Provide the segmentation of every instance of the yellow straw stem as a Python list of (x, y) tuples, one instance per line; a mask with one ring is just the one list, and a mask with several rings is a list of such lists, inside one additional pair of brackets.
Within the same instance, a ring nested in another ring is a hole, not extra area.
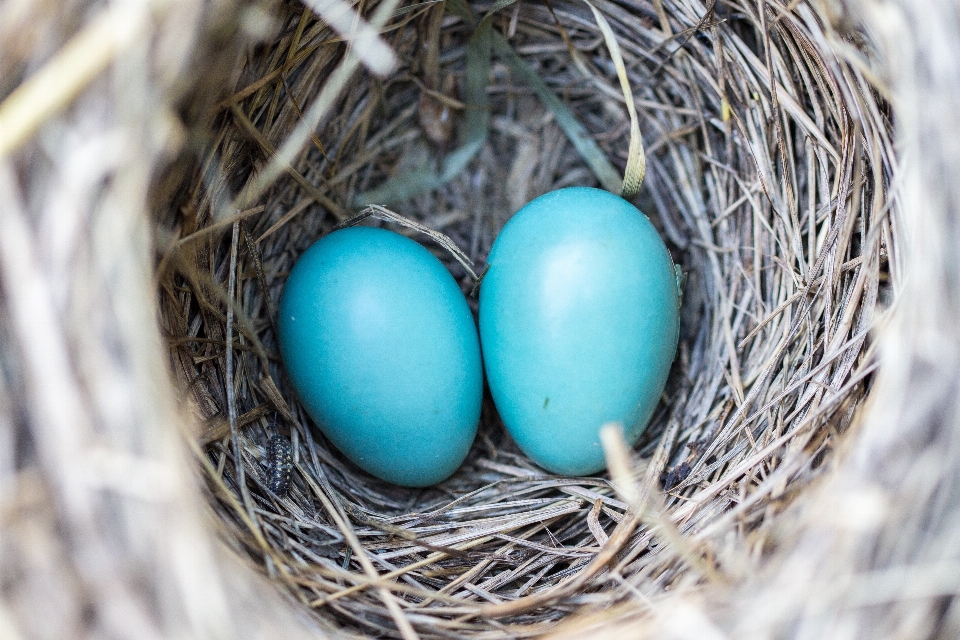
[(16, 88), (0, 105), (0, 159), (8, 156), (28, 141), (45, 121), (62, 110), (92, 81), (105, 69), (116, 55), (132, 42), (142, 29), (144, 12), (116, 7), (105, 10), (70, 40), (40, 69)]

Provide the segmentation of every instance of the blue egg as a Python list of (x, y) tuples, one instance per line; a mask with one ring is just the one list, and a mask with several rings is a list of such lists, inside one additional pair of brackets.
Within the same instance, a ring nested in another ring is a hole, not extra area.
[(679, 296), (674, 265), (667, 249), (648, 218), (624, 199), (599, 189), (576, 187), (557, 190), (531, 201), (509, 220), (492, 246), (480, 295), (480, 335), (488, 384), (499, 413), (509, 433), (528, 456), (545, 469), (563, 475), (595, 474), (606, 466), (598, 429), (608, 421), (622, 424), (627, 442), (634, 444), (648, 424), (660, 398), (677, 348), (679, 331)]
[(483, 383), (480, 348), (474, 318), (454, 278), (437, 258), (417, 242), (388, 230), (357, 227), (332, 232), (311, 246), (296, 263), (285, 285), (279, 308), (280, 349), (283, 363), (303, 405), (326, 437), (355, 464), (385, 481), (412, 487), (428, 486), (449, 477), (463, 462), (475, 437), (481, 407)]

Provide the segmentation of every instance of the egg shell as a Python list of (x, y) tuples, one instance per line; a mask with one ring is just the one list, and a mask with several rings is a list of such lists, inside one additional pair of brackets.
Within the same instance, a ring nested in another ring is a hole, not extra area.
[(662, 393), (677, 347), (679, 332), (679, 297), (672, 257), (649, 219), (630, 203), (606, 191), (581, 186), (553, 191), (528, 203), (507, 222), (492, 247), (480, 295), (480, 335), (488, 384), (496, 407), (509, 433), (530, 459), (551, 472), (570, 476), (595, 473), (606, 467), (598, 429), (608, 421), (622, 424), (626, 440), (633, 445), (647, 426)]
[(333, 232), (312, 245), (299, 259), (286, 282), (279, 309), (280, 346), (283, 363), (303, 405), (325, 436), (349, 459), (368, 472), (388, 482), (411, 487), (429, 486), (448, 477), (460, 466), (472, 444), (479, 420), (483, 386), (481, 357), (475, 321), (463, 295), (451, 274), (435, 256), (417, 242), (385, 229), (355, 227)]

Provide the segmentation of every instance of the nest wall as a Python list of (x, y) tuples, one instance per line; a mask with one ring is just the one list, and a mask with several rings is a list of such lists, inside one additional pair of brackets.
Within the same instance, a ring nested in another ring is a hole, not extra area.
[[(689, 638), (721, 630), (811, 632), (792, 604), (733, 619), (710, 607), (743, 612), (747, 598), (797, 576), (798, 555), (826, 558), (782, 531), (804, 525), (815, 540), (822, 513), (790, 507), (837, 489), (838, 472), (817, 492), (811, 482), (834, 466), (836, 453), (869, 394), (877, 364), (870, 335), (902, 284), (900, 201), (889, 192), (896, 164), (872, 39), (832, 5), (668, 2), (597, 2), (623, 49), (646, 146), (648, 174), (638, 203), (659, 228), (687, 276), (679, 354), (659, 411), (630, 457), (633, 491), (616, 490), (608, 476), (559, 479), (523, 458), (486, 402), (479, 437), (464, 467), (447, 482), (421, 492), (386, 486), (351, 465), (322, 439), (298, 404), (276, 356), (275, 308), (286, 274), (301, 251), (375, 194), (399, 213), (446, 234), (481, 266), (498, 229), (523, 202), (552, 188), (600, 182), (558, 123), (563, 118), (526, 79), (532, 71), (585, 128), (616, 167), (626, 164), (629, 125), (610, 57), (588, 7), (574, 2), (506, 7), (493, 18), (494, 31), (518, 56), (494, 55), (489, 76), (489, 131), (464, 171), (426, 190), (382, 191), (391, 178), (436, 169), (467, 138), (470, 18), (428, 3), (400, 11), (363, 7), (398, 57), (391, 71), (346, 73), (364, 57), (302, 5), (220, 7), (183, 2), (135, 23), (151, 37), (123, 45), (128, 53), (4, 165), (3, 298), (4, 355), (5, 477), (3, 592), (11, 628), (32, 635), (138, 632), (190, 636), (324, 633), (329, 635), (510, 637), (548, 633), (660, 633), (686, 614)], [(295, 462), (291, 492), (279, 497), (266, 488), (265, 444), (277, 432), (291, 441)], [(49, 57), (40, 39), (21, 35), (11, 75), (29, 76)], [(287, 144), (321, 101), (328, 100), (320, 125), (289, 156)], [(447, 263), (466, 293), (474, 282), (440, 247), (417, 235)], [(883, 405), (902, 412), (912, 367)], [(68, 20), (39, 31), (55, 44), (77, 27)], [(880, 498), (874, 532), (895, 516)], [(794, 590), (799, 599), (816, 580), (800, 580)], [(129, 214), (151, 201), (153, 218)], [(920, 607), (903, 611), (906, 618), (933, 614)], [(942, 364), (933, 379), (946, 381), (952, 368)], [(240, 51), (236, 34), (258, 42)], [(96, 9), (70, 5), (70, 16)], [(948, 469), (949, 446), (936, 469)], [(843, 608), (826, 596), (826, 611)]]
[[(568, 138), (562, 117), (526, 78), (531, 72), (567, 106), (616, 166), (628, 162), (629, 121), (600, 29), (586, 4), (514, 5), (493, 16), (494, 54), (488, 75), (489, 129), (474, 159), (448, 181), (417, 180), (466, 148), (471, 136), (470, 57), (477, 22), (487, 7), (423, 5), (389, 17), (383, 36), (396, 54), (396, 66), (388, 75), (358, 74), (340, 87), (306, 147), (266, 190), (258, 185), (314, 98), (331, 85), (350, 50), (324, 20), (298, 4), (280, 6), (278, 36), (248, 54), (233, 92), (220, 101), (209, 152), (163, 223), (174, 238), (160, 262), (161, 312), (180, 389), (202, 427), (199, 439), (214, 502), (231, 542), (317, 614), (370, 635), (527, 635), (543, 632), (572, 611), (589, 611), (740, 571), (785, 504), (815, 476), (865, 395), (875, 363), (867, 354), (868, 334), (890, 283), (896, 246), (886, 189), (891, 171), (887, 113), (855, 69), (818, 49), (825, 41), (823, 20), (805, 5), (791, 13), (736, 4), (600, 5), (623, 50), (647, 148), (647, 182), (639, 201), (671, 245), (675, 260), (687, 273), (680, 352), (659, 412), (635, 452), (634, 473), (647, 506), (616, 493), (607, 477), (561, 478), (542, 472), (518, 451), (487, 401), (475, 447), (455, 477), (428, 490), (399, 489), (378, 481), (347, 462), (312, 428), (278, 362), (274, 311), (287, 273), (303, 250), (364, 204), (388, 204), (400, 214), (448, 235), (479, 266), (508, 216), (531, 198), (564, 185), (598, 185), (598, 178)], [(295, 463), (292, 492), (283, 498), (267, 490), (266, 441), (275, 434), (291, 438)], [(475, 284), (464, 268), (431, 243), (468, 293)], [(397, 580), (384, 593), (369, 581), (382, 572)]]

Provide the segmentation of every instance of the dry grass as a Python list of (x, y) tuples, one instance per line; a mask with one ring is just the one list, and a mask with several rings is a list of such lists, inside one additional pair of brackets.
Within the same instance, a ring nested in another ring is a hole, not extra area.
[[(41, 95), (50, 102), (42, 116), (24, 117), (0, 157), (0, 332), (0, 462), (0, 636), (114, 635), (199, 637), (324, 634), (387, 637), (520, 637), (548, 632), (651, 633), (698, 637), (721, 627), (758, 638), (846, 605), (824, 588), (838, 575), (822, 566), (861, 567), (849, 546), (817, 554), (817, 530), (799, 542), (778, 533), (833, 463), (870, 390), (878, 364), (869, 337), (903, 282), (901, 200), (893, 194), (896, 160), (871, 37), (819, 2), (594, 1), (620, 42), (646, 148), (647, 179), (637, 201), (660, 229), (687, 277), (679, 355), (660, 409), (639, 445), (628, 456), (636, 489), (620, 496), (607, 476), (562, 479), (545, 473), (520, 454), (486, 401), (479, 436), (462, 470), (436, 488), (407, 491), (376, 481), (344, 460), (312, 427), (282, 372), (276, 349), (275, 307), (287, 273), (304, 249), (375, 196), (378, 203), (451, 238), (478, 267), (511, 212), (540, 193), (566, 185), (610, 185), (628, 163), (630, 121), (612, 60), (589, 7), (581, 2), (499, 4), (486, 41), (473, 36), (486, 4), (422, 3), (398, 9), (388, 1), (361, 3), (366, 22), (396, 54), (392, 61), (358, 22), (335, 17), (336, 5), (277, 4), (265, 29), (261, 7), (210, 7), (179, 0), (141, 15), (144, 37), (125, 40), (92, 62), (111, 71)], [(44, 78), (36, 72), (81, 26), (86, 4), (63, 4), (60, 15), (14, 1), (0, 25), (0, 69), (12, 77)], [(281, 497), (268, 490), (264, 448), (277, 433), (290, 439), (295, 461), (290, 492)], [(437, 244), (417, 235), (446, 262), (467, 293), (474, 287), (472, 274)], [(793, 603), (824, 592), (823, 603), (799, 614), (776, 597), (789, 591)], [(736, 619), (726, 611), (749, 611), (748, 600), (773, 585), (765, 610)], [(234, 65), (242, 31), (263, 40)], [(151, 311), (157, 311), (164, 348), (159, 347)], [(161, 374), (172, 364), (175, 391)]]
[[(373, 479), (344, 460), (314, 431), (283, 374), (276, 352), (274, 310), (287, 272), (304, 249), (371, 197), (448, 236), (481, 265), (500, 226), (526, 200), (557, 187), (598, 182), (551, 112), (503, 55), (478, 63), (472, 18), (455, 5), (427, 4), (392, 18), (383, 35), (397, 53), (398, 67), (384, 79), (362, 74), (343, 84), (305, 148), (265, 192), (263, 175), (279, 172), (274, 158), (317, 94), (335, 80), (352, 55), (332, 30), (305, 9), (288, 5), (278, 39), (248, 57), (234, 93), (222, 100), (213, 143), (185, 196), (163, 221), (176, 239), (161, 260), (162, 314), (181, 390), (201, 424), (207, 480), (228, 541), (319, 615), (371, 635), (500, 637), (541, 633), (570, 612), (658, 594), (697, 581), (720, 582), (741, 576), (785, 505), (818, 474), (866, 393), (875, 366), (866, 341), (897, 268), (887, 189), (892, 163), (886, 111), (855, 68), (823, 53), (823, 29), (811, 8), (724, 3), (705, 11), (691, 2), (662, 4), (671, 33), (664, 33), (652, 7), (598, 2), (620, 41), (648, 150), (648, 182), (640, 198), (688, 275), (681, 349), (662, 407), (636, 451), (635, 472), (653, 499), (644, 507), (623, 503), (606, 477), (562, 478), (548, 475), (521, 456), (487, 402), (477, 443), (459, 473), (439, 486), (421, 491), (398, 489)], [(587, 6), (554, 2), (553, 6), (513, 5), (493, 17), (493, 29), (561, 99), (621, 171), (628, 156), (629, 122), (607, 49)], [(438, 170), (461, 141), (431, 120), (445, 109), (475, 142), (476, 101), (489, 103), (488, 127), (464, 171), (441, 181)], [(267, 441), (275, 432), (291, 437), (296, 462), (292, 490), (283, 498), (267, 490), (262, 459)], [(489, 64), (492, 79), (483, 97), (469, 96), (476, 64)], [(474, 283), (464, 267), (436, 248), (469, 293)]]

